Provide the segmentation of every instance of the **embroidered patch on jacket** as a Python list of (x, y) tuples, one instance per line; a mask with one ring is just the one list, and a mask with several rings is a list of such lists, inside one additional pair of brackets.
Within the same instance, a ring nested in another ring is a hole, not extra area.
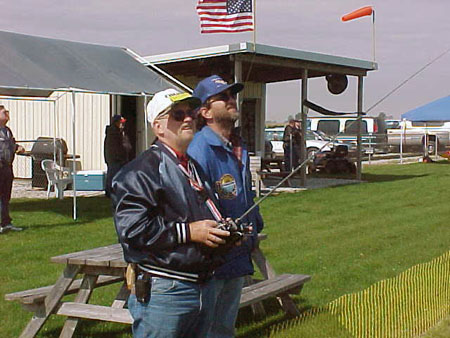
[(220, 179), (220, 180), (215, 182), (216, 184), (216, 189), (218, 193), (220, 198), (225, 199), (234, 199), (237, 195), (237, 188), (236, 181), (232, 175), (228, 174), (224, 174)]

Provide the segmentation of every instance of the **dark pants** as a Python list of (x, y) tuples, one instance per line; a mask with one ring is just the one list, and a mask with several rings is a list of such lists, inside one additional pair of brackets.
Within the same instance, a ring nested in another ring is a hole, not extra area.
[(291, 168), (296, 168), (298, 165), (299, 159), (299, 155), (295, 148), (292, 149), (292, 164), (291, 161), (291, 147), (288, 146), (284, 148), (284, 167), (285, 171), (291, 171)]
[(13, 174), (12, 167), (8, 166), (0, 167), (0, 202), (1, 222), (1, 226), (7, 225), (11, 223), (11, 219), (9, 213), (9, 204), (11, 196), (13, 178)]
[(111, 191), (112, 185), (112, 181), (114, 177), (122, 167), (125, 164), (121, 162), (110, 162), (112, 163), (107, 163), (107, 172), (105, 186), (105, 193), (109, 198)]

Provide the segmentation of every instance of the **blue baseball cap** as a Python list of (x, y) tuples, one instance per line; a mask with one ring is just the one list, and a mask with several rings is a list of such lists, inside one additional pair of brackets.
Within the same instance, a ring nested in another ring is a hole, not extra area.
[(203, 104), (211, 97), (229, 89), (233, 94), (240, 92), (245, 86), (241, 83), (237, 83), (229, 84), (225, 81), (218, 75), (213, 75), (206, 78), (199, 82), (194, 90), (192, 95), (200, 99)]

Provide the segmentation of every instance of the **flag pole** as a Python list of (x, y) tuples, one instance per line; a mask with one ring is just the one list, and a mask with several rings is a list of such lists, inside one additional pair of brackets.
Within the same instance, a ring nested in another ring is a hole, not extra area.
[(252, 7), (253, 13), (253, 44), (254, 52), (256, 52), (256, 0), (252, 0), (253, 4), (253, 9)]

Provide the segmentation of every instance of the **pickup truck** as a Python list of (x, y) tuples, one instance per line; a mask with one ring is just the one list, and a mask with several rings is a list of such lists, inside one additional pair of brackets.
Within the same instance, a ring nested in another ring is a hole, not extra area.
[(422, 150), (425, 144), (425, 140), (427, 141), (428, 151), (430, 153), (435, 151), (436, 143), (437, 141), (438, 149), (443, 149), (450, 145), (450, 122), (421, 122), (401, 121), (398, 129), (387, 129), (387, 139), (388, 145), (391, 150), (399, 150), (401, 140), (403, 140), (403, 151), (407, 151)]

